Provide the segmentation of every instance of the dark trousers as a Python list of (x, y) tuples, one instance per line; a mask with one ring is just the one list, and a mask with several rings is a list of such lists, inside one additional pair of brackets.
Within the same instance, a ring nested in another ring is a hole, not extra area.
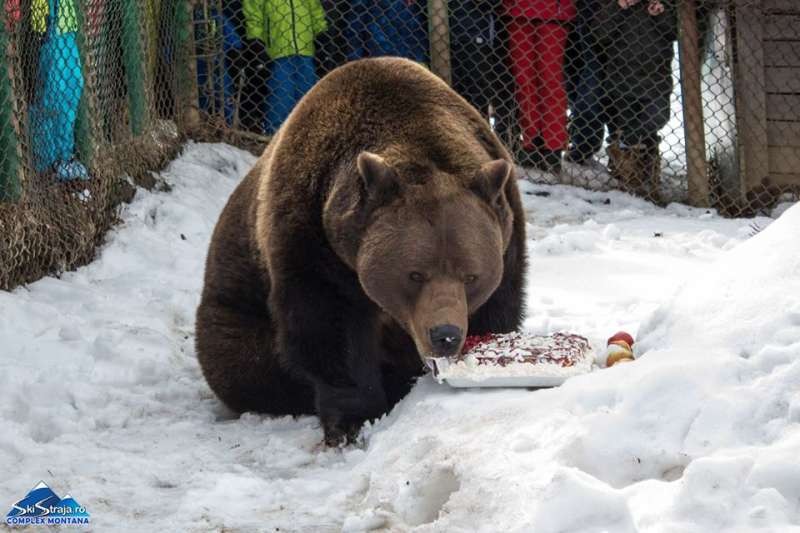
[(595, 39), (593, 26), (596, 14), (602, 8), (602, 0), (577, 0), (576, 5), (578, 13), (571, 33), (567, 61), (572, 63), (566, 67), (568, 78), (568, 89), (571, 112), (570, 117), (570, 156), (574, 161), (583, 162), (599, 151), (602, 146), (605, 126), (608, 120), (606, 111), (609, 105), (604, 88), (604, 67), (606, 58)]
[(607, 111), (609, 130), (624, 145), (631, 145), (643, 144), (649, 146), (659, 144), (659, 132), (668, 124), (671, 112), (670, 102), (673, 88), (672, 71), (673, 48), (671, 43), (664, 51), (663, 58), (644, 69), (627, 68), (622, 62), (612, 58), (607, 64), (605, 82), (608, 87), (607, 94), (609, 104)]
[(497, 38), (493, 43), (472, 40), (453, 41), (451, 59), (453, 88), (484, 116), (489, 118), (490, 106), (493, 110), (492, 117), (495, 131), (504, 141), (509, 136), (514, 119), (513, 80), (505, 58), (503, 42)]
[(608, 111), (611, 103), (607, 97), (604, 85), (604, 59), (597, 47), (587, 41), (582, 49), (583, 67), (578, 75), (575, 93), (575, 99), (572, 105), (570, 127), (570, 147), (569, 154), (572, 161), (583, 162), (592, 157), (602, 146), (605, 126), (609, 120)]
[(607, 126), (611, 137), (625, 145), (643, 144), (649, 146), (658, 144), (660, 130), (668, 123), (670, 116), (670, 100), (672, 91), (671, 50), (667, 51), (668, 57), (658, 66), (649, 71), (646, 78), (631, 65), (625, 65), (623, 57), (608, 58), (595, 45), (584, 49), (584, 58), (586, 62), (579, 78), (576, 97), (572, 110), (570, 129), (570, 156), (574, 161), (583, 162), (602, 148), (605, 125)]

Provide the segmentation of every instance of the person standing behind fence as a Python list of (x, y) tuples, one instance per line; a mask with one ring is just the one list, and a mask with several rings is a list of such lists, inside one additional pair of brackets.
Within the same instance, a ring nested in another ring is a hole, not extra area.
[(272, 134), (280, 127), (295, 105), (302, 97), (317, 81), (314, 62), (314, 39), (327, 28), (325, 14), (319, 0), (243, 0), (247, 39), (258, 39), (264, 43), (271, 62), (271, 70), (268, 85), (269, 91), (264, 129), (266, 133)]
[(315, 59), (318, 76), (323, 76), (344, 63), (346, 59), (348, 44), (345, 37), (347, 32), (350, 1), (336, 0), (321, 0), (322, 6), (326, 14), (328, 29), (317, 38), (315, 45), (316, 49)]
[(500, 138), (507, 142), (511, 129), (511, 120), (513, 112), (513, 97), (506, 86), (512, 86), (506, 60), (507, 40), (503, 38), (505, 34), (503, 24), (499, 16), (502, 0), (451, 0), (448, 5), (449, 11), (453, 89), (457, 92), (492, 122), (493, 128)]
[(609, 103), (608, 121), (611, 138), (607, 148), (610, 172), (623, 189), (655, 200), (659, 199), (659, 190), (661, 162), (659, 150), (659, 131), (665, 127), (670, 117), (670, 100), (673, 88), (672, 65), (674, 54), (674, 42), (677, 38), (677, 16), (673, 0), (612, 0), (600, 13), (595, 26), (598, 33), (598, 44), (607, 54), (605, 70), (605, 91)]
[[(242, 48), (242, 43), (230, 18), (224, 11), (220, 12), (215, 8), (197, 5), (194, 12), (195, 26), (195, 41), (201, 51), (197, 61), (197, 72), (200, 109), (210, 114), (222, 112), (227, 125), (232, 125), (235, 112), (235, 83), (231, 74), (232, 60), (234, 53)], [(222, 45), (221, 53), (216, 47), (220, 40)]]
[(568, 161), (584, 166), (600, 165), (593, 161), (593, 157), (602, 147), (608, 115), (607, 109), (609, 105), (606, 96), (604, 77), (607, 54), (598, 44), (593, 28), (599, 13), (610, 0), (577, 0), (578, 14), (573, 32), (574, 45), (573, 50), (577, 62), (580, 66), (576, 70), (573, 83), (574, 87), (571, 104), (570, 137), (570, 146), (566, 157)]
[(354, 60), (366, 57), (391, 56), (403, 57), (424, 64), (428, 62), (428, 43), (426, 9), (427, 2), (423, 0), (352, 0), (349, 4), (349, 11), (347, 15), (346, 40), (348, 44), (347, 60)]
[(561, 168), (561, 153), (567, 142), (567, 98), (564, 82), (563, 58), (568, 32), (567, 24), (576, 16), (576, 10), (573, 0), (504, 0), (504, 8), (511, 19), (509, 25), (511, 67), (517, 84), (517, 95), (522, 133), (522, 152), (519, 158), (522, 165), (531, 166), (547, 172), (559, 173)]
[[(216, 8), (197, 5), (195, 9), (195, 43), (206, 43), (201, 48), (203, 53), (197, 59), (197, 73), (199, 93), (199, 108), (209, 114), (217, 113), (221, 110), (228, 126), (233, 124), (236, 107), (235, 83), (231, 71), (234, 53), (242, 48), (242, 42), (231, 19), (224, 9), (220, 13)], [(222, 50), (214, 49), (207, 43), (216, 44), (219, 40), (222, 44)]]
[(34, 31), (44, 35), (39, 57), (35, 103), (30, 107), (31, 135), (35, 170), (39, 172), (53, 171), (58, 181), (70, 181), (76, 179), (88, 179), (89, 175), (85, 166), (75, 158), (75, 143), (74, 130), (84, 84), (76, 35), (78, 28), (78, 20), (73, 0), (33, 0), (31, 6), (31, 24)]

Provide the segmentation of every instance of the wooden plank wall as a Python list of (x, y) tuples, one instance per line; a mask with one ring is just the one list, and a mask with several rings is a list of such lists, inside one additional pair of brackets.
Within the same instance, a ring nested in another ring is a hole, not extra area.
[(766, 118), (769, 176), (774, 184), (800, 185), (800, 0), (763, 0), (763, 39), (764, 78), (766, 93)]
[(736, 86), (737, 126), (739, 134), (739, 163), (742, 193), (746, 199), (749, 191), (758, 191), (768, 177), (772, 184), (800, 187), (800, 0), (735, 0), (736, 12), (736, 44), (738, 60), (736, 66)]

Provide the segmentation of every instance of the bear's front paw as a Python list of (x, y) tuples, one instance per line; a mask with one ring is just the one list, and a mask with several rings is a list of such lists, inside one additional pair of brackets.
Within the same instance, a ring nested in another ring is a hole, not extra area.
[(317, 409), (325, 435), (325, 444), (331, 446), (354, 443), (361, 427), (365, 421), (381, 417), (388, 409), (383, 389), (339, 388), (324, 386), (317, 386)]
[(321, 416), (324, 434), (324, 444), (329, 447), (339, 447), (356, 443), (361, 428), (365, 420), (345, 419), (336, 415)]

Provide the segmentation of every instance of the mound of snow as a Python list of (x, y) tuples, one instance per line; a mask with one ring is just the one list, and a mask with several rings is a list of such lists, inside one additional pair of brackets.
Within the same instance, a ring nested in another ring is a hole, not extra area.
[(676, 294), (670, 301), (659, 308), (642, 327), (638, 347), (640, 351), (665, 347), (679, 348), (727, 349), (746, 359), (769, 343), (800, 339), (800, 205), (795, 205), (765, 230), (697, 272)]
[(453, 392), (439, 389), (424, 381), (391, 415), (370, 431), (368, 455), (356, 470), (371, 479), (363, 503), (367, 518), (382, 509), (390, 523), (401, 530), (410, 525), (398, 507), (404, 487), (431, 483), (430, 472), (450, 468), (459, 482), (426, 530), (534, 531), (670, 531), (695, 532), (738, 530), (790, 531), (800, 518), (800, 402), (800, 290), (800, 206), (795, 206), (761, 233), (696, 271), (674, 297), (651, 314), (639, 331), (641, 361), (577, 378), (557, 389), (537, 391), (479, 391)]

